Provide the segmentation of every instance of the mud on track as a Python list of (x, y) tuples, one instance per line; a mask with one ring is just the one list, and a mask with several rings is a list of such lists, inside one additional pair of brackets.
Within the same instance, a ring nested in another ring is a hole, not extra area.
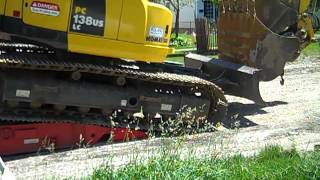
[[(228, 117), (224, 123), (225, 127), (216, 132), (197, 135), (185, 138), (181, 146), (182, 155), (191, 149), (201, 158), (213, 153), (222, 156), (230, 154), (241, 153), (245, 155), (251, 155), (268, 145), (278, 144), (286, 148), (290, 148), (294, 146), (300, 150), (311, 150), (320, 143), (320, 57), (301, 57), (298, 61), (289, 64), (286, 68), (285, 85), (281, 86), (278, 79), (274, 81), (266, 83), (262, 83), (260, 87), (263, 98), (268, 102), (268, 106), (264, 107), (258, 106), (244, 99), (228, 96), (230, 104)], [(92, 173), (93, 169), (101, 166), (107, 164), (117, 167), (128, 164), (132, 160), (140, 159), (145, 160), (149, 157), (153, 156), (163, 144), (163, 142), (170, 142), (175, 140), (169, 139), (155, 139), (96, 147), (52, 154), (41, 156), (25, 157), (6, 161), (7, 166), (14, 172), (18, 179), (38, 179), (49, 178), (54, 176), (60, 178), (73, 176), (76, 177), (82, 177)], [(236, 126), (240, 129), (231, 129)]]

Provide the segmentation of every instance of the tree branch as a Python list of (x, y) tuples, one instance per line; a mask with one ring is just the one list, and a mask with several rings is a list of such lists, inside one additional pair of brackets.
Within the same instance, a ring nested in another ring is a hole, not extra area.
[[(171, 6), (173, 7), (175, 11), (179, 9), (179, 7), (175, 4), (174, 3), (172, 0), (167, 1), (171, 4), (169, 5), (173, 5)], [(178, 1), (180, 0), (176, 0)]]

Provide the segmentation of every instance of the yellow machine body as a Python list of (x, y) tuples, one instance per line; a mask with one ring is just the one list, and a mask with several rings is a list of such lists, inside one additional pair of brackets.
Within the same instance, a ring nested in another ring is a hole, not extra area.
[[(65, 43), (66, 48), (69, 52), (99, 56), (128, 59), (149, 62), (155, 62), (160, 63), (164, 61), (167, 55), (173, 51), (169, 46), (172, 24), (172, 13), (166, 7), (144, 0), (39, 0), (0, 0), (0, 14), (2, 17), (2, 31), (6, 32), (13, 36), (29, 39), (40, 42), (58, 49), (63, 49), (61, 45)], [(15, 25), (13, 22), (20, 24), (14, 28), (22, 28), (27, 29), (20, 33), (13, 29)], [(44, 36), (46, 30), (50, 31), (51, 39), (46, 39)], [(54, 37), (53, 32), (62, 34)]]

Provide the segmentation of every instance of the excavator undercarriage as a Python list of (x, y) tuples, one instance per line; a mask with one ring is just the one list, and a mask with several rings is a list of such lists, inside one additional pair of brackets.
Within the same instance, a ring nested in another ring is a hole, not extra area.
[[(208, 126), (217, 123), (225, 117), (227, 110), (227, 102), (221, 89), (213, 83), (202, 78), (200, 72), (196, 70), (167, 64), (152, 64), (122, 61), (116, 59), (82, 55), (78, 54), (68, 54), (69, 62), (59, 60), (53, 51), (36, 45), (17, 43), (2, 41), (1, 46), (1, 52), (0, 65), (1, 95), (0, 117), (2, 125), (16, 124), (20, 127), (24, 124), (34, 123), (38, 128), (38, 123), (48, 123), (48, 127), (52, 124), (63, 124), (67, 123), (91, 126), (105, 127), (104, 133), (110, 133), (124, 128), (133, 130), (135, 135), (139, 131), (160, 134), (165, 131), (169, 134), (168, 129), (172, 129), (172, 135), (182, 133), (190, 133), (208, 131)], [(7, 134), (14, 134), (16, 130), (9, 133), (7, 129), (3, 136), (13, 138)], [(5, 150), (4, 154), (20, 153), (20, 151), (9, 152)], [(31, 149), (24, 152), (35, 151), (35, 149)], [(127, 135), (123, 133), (123, 140)], [(119, 141), (122, 136), (117, 136)]]
[[(126, 63), (121, 61), (106, 63), (98, 63), (102, 60), (93, 63), (95, 58), (99, 59), (99, 57), (94, 57), (90, 58), (90, 63), (86, 63), (80, 59), (89, 58), (81, 55), (74, 55), (75, 61), (63, 62), (55, 59), (55, 55), (40, 50), (32, 45), (22, 45), (26, 47), (19, 48), (19, 44), (2, 43), (1, 67), (3, 70), (1, 74), (2, 86), (2, 92), (3, 112), (19, 110), (23, 112), (23, 108), (30, 108), (29, 113), (33, 114), (58, 111), (60, 113), (54, 113), (53, 122), (59, 122), (59, 116), (64, 120), (68, 119), (68, 122), (82, 122), (82, 123), (116, 127), (128, 127), (129, 124), (140, 129), (147, 130), (150, 128), (150, 121), (157, 116), (163, 120), (170, 117), (175, 118), (180, 110), (185, 106), (192, 109), (197, 109), (194, 116), (201, 117), (208, 117), (208, 114), (212, 114), (211, 120), (219, 121), (226, 114), (226, 100), (221, 89), (212, 83), (203, 79), (188, 74), (182, 67), (180, 74), (172, 72), (180, 70), (174, 68), (170, 73), (170, 68), (163, 67), (162, 71), (155, 72), (152, 66), (148, 71), (148, 65), (144, 65), (140, 66), (136, 63)], [(131, 122), (137, 113), (149, 116), (138, 123), (123, 123), (124, 118)], [(49, 121), (50, 115), (41, 120), (37, 120), (22, 118), (22, 121), (37, 122)], [(109, 117), (114, 115), (114, 113), (118, 114), (114, 118), (118, 121), (120, 125), (113, 125)], [(4, 119), (17, 121), (19, 118), (6, 118)], [(84, 120), (90, 116), (90, 120)], [(15, 51), (9, 51), (13, 48)]]

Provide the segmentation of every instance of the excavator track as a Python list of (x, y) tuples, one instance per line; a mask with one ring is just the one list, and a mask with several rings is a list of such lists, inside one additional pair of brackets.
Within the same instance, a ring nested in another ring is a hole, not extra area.
[[(35, 71), (40, 71), (73, 72), (112, 77), (121, 77), (127, 79), (147, 82), (193, 89), (210, 99), (209, 122), (216, 122), (220, 120), (225, 116), (227, 109), (227, 101), (222, 90), (212, 82), (194, 76), (165, 72), (144, 71), (136, 67), (132, 67), (119, 64), (112, 66), (108, 64), (71, 61), (67, 62), (58, 60), (53, 52), (46, 48), (29, 44), (6, 42), (2, 42), (0, 45), (1, 56), (0, 54), (0, 68), (4, 70), (7, 69), (17, 69)], [(9, 108), (5, 106), (1, 107), (0, 119), (5, 121), (14, 122), (48, 122), (55, 123), (60, 122), (79, 123), (112, 127), (136, 127), (136, 122), (119, 122), (115, 124), (112, 120), (112, 118), (99, 114), (85, 114), (73, 112), (64, 112), (58, 114), (51, 110)], [(148, 129), (149, 126), (145, 126), (142, 124), (139, 128), (144, 129)]]

